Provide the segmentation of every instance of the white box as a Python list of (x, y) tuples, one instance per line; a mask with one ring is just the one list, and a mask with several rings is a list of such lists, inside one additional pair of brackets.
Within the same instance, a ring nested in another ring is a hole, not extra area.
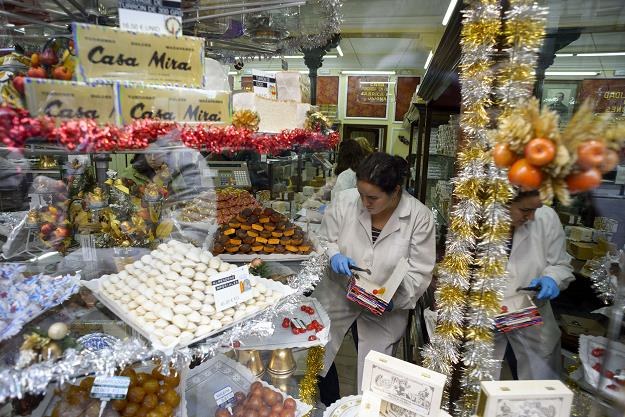
[(366, 357), (363, 372), (362, 389), (363, 393), (371, 393), (389, 403), (411, 411), (415, 416), (430, 417), (438, 417), (440, 408), (443, 391), (446, 379), (445, 375), (427, 369), (375, 351), (370, 351)]
[(482, 381), (477, 413), (477, 417), (488, 417), (534, 415), (547, 415), (555, 417), (569, 417), (574, 393), (559, 380), (533, 380), (531, 381)]

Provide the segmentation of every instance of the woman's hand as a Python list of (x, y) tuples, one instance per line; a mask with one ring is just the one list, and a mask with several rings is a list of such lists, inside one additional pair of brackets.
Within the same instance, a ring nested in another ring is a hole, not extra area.
[(551, 300), (557, 297), (560, 293), (559, 287), (553, 278), (546, 276), (542, 276), (531, 281), (530, 286), (533, 287), (539, 286), (540, 289), (537, 295), (537, 299), (542, 300)]
[(352, 259), (345, 256), (339, 253), (332, 256), (330, 261), (331, 267), (334, 272), (340, 274), (346, 275), (351, 277), (352, 273), (349, 267), (355, 265), (355, 263)]

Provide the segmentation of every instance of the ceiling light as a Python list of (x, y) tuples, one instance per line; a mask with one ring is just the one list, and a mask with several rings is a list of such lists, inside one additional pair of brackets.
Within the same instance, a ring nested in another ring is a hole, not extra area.
[(339, 44), (336, 48), (336, 50), (339, 56), (343, 57), (344, 55), (344, 54), (340, 45)]
[(457, 0), (450, 0), (450, 2), (446, 12), (441, 23), (445, 26), (447, 25), (456, 6), (457, 2)]
[(424, 69), (427, 69), (429, 66), (433, 57), (433, 53), (431, 49), (426, 60), (424, 67)]
[(5, 26), (8, 27), (13, 27), (16, 25), (11, 23), (6, 23)]
[(571, 53), (561, 53), (563, 54), (556, 53), (555, 56), (558, 57), (571, 57), (575, 55)]
[(229, 70), (228, 75), (236, 75), (239, 73), (236, 71), (230, 71)]
[(395, 75), (396, 71), (377, 71), (351, 70), (347, 70), (345, 71), (341, 71), (342, 74), (349, 75)]
[(594, 76), (599, 75), (599, 72), (595, 71), (546, 71), (545, 74), (547, 76)]
[(568, 53), (556, 54), (555, 53), (556, 57), (574, 57), (572, 56), (581, 57), (592, 57), (615, 56), (625, 56), (625, 51), (620, 51), (616, 52), (605, 52), (583, 53)]
[(300, 70), (299, 73), (302, 74), (309, 74), (309, 71), (307, 70)]

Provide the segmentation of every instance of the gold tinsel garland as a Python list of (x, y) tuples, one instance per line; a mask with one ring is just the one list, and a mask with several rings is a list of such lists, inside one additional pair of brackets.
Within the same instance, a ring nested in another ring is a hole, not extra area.
[(299, 399), (306, 404), (314, 405), (315, 404), (319, 394), (317, 382), (317, 375), (322, 371), (325, 352), (325, 348), (321, 346), (309, 348), (306, 361), (306, 372), (299, 384)]

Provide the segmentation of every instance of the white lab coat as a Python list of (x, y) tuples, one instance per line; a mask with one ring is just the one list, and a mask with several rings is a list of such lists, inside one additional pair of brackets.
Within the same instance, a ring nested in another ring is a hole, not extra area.
[(345, 190), (349, 189), (356, 188), (357, 184), (357, 177), (355, 171), (350, 168), (342, 172), (337, 176), (335, 184), (331, 191), (331, 201), (335, 201), (335, 200), (339, 193)]
[[(515, 230), (507, 268), (509, 275), (509, 282), (504, 293), (502, 305), (506, 305), (506, 299), (517, 294), (517, 287), (527, 287), (534, 278), (545, 276), (553, 278), (562, 291), (574, 280), (570, 263), (571, 258), (566, 251), (564, 232), (558, 217), (552, 208), (544, 206), (535, 211), (535, 218)], [(519, 379), (559, 379), (560, 357), (560, 332), (549, 301), (534, 300), (544, 321), (543, 325), (529, 327), (503, 334), (497, 333), (495, 341), (495, 351), (496, 359), (502, 360), (508, 342), (516, 356)]]
[(368, 279), (381, 283), (388, 278), (402, 257), (407, 259), (410, 268), (393, 298), (394, 309), (380, 316), (375, 316), (346, 298), (347, 277), (335, 273), (329, 269), (329, 275), (321, 281), (313, 294), (322, 304), (328, 313), (331, 321), (330, 341), (326, 347), (324, 369), (321, 375), (325, 376), (334, 359), (346, 333), (355, 320), (358, 324), (358, 387), (360, 391), (364, 358), (371, 349), (391, 355), (394, 347), (406, 330), (409, 309), (414, 308), (418, 299), (429, 286), (435, 261), (435, 236), (434, 221), (431, 210), (404, 191), (396, 209), (373, 245), (371, 234), (371, 218), (362, 203), (357, 189), (350, 189), (340, 193), (326, 211), (321, 226), (320, 235), (327, 240), (327, 253), (330, 258), (339, 253), (351, 258), (357, 266), (371, 270), (372, 274)]

